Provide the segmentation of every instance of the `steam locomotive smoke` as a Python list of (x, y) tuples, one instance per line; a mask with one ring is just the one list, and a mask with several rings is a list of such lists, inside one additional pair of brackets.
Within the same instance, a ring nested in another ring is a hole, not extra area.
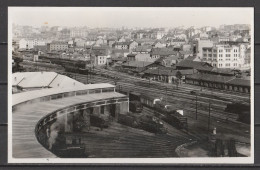
[(56, 122), (53, 123), (47, 130), (48, 143), (49, 149), (52, 149), (53, 145), (54, 143), (55, 145), (58, 135), (58, 133), (63, 129), (64, 129), (65, 122), (64, 117), (63, 115), (62, 117), (58, 117), (56, 121)]

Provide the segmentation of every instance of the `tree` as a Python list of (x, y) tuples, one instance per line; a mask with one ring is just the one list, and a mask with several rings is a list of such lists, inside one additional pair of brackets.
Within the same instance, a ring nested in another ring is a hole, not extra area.
[(178, 88), (178, 87), (181, 82), (182, 75), (180, 71), (177, 71), (176, 75), (177, 81), (176, 79), (177, 90)]

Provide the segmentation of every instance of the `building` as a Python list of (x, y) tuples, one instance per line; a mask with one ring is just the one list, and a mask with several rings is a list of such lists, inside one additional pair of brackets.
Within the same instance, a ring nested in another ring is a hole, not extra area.
[(150, 53), (152, 59), (157, 59), (161, 57), (175, 56), (179, 56), (179, 52), (175, 51), (171, 50), (173, 49), (165, 48), (153, 48), (151, 52)]
[(183, 60), (176, 64), (176, 69), (180, 70), (191, 69), (196, 70), (200, 72), (208, 72), (212, 70), (214, 68), (211, 65), (205, 62), (196, 61), (188, 59), (184, 59), (186, 60)]
[(91, 63), (96, 66), (104, 66), (104, 65), (108, 64), (107, 60), (110, 56), (108, 55), (107, 51), (101, 50), (94, 50), (93, 52), (92, 50), (91, 57)]
[(177, 46), (181, 47), (182, 45), (186, 44), (186, 43), (185, 39), (180, 39), (176, 38), (178, 39), (173, 39), (169, 42), (167, 44), (167, 46), (173, 45), (171, 46)]
[(113, 44), (113, 47), (116, 49), (127, 49), (131, 51), (133, 51), (138, 45), (138, 43), (134, 41), (128, 41), (126, 42), (117, 42)]
[(213, 41), (212, 41), (208, 39), (201, 39), (196, 42), (196, 47), (195, 52), (197, 55), (198, 59), (202, 59), (203, 53), (203, 52), (202, 48), (207, 47), (213, 47)]
[(194, 74), (193, 73), (193, 70), (175, 70), (167, 68), (155, 68), (157, 69), (150, 68), (152, 69), (148, 69), (143, 72), (144, 75), (143, 76), (144, 78), (157, 81), (161, 81), (167, 83), (176, 83), (180, 81), (177, 81), (177, 74), (180, 74), (185, 80), (185, 76)]
[(154, 48), (165, 48), (167, 46), (166, 42), (162, 41), (157, 41), (153, 43), (152, 46)]
[(48, 51), (64, 51), (68, 49), (68, 47), (69, 47), (67, 42), (62, 42), (54, 41), (52, 42), (47, 44), (47, 47)]
[(153, 62), (157, 60), (157, 58), (152, 58), (150, 54), (148, 53), (142, 53), (134, 54), (136, 53), (131, 53), (127, 55), (127, 61), (142, 61), (149, 62)]
[(19, 42), (19, 49), (31, 49), (35, 47), (33, 46), (41, 46), (46, 45), (45, 41), (36, 39), (21, 39)]
[(88, 32), (87, 29), (83, 28), (74, 28), (70, 30), (70, 37), (72, 38), (81, 37), (79, 38), (86, 37), (88, 36)]
[(250, 93), (250, 80), (247, 80), (233, 77), (229, 76), (225, 76), (208, 74), (202, 74), (196, 73), (198, 74), (188, 75), (186, 78), (186, 83), (200, 86), (204, 87), (208, 87), (217, 89), (221, 89), (231, 91), (242, 92), (246, 93)]
[(24, 91), (28, 91), (46, 88), (46, 89), (51, 88), (67, 88), (80, 87), (84, 87), (85, 85), (84, 84), (77, 81), (66, 76), (58, 74), (54, 72), (18, 72), (12, 74), (12, 79), (13, 79), (12, 83), (13, 93), (14, 91), (16, 92), (20, 91), (20, 92)]
[(147, 54), (151, 51), (152, 47), (153, 46), (147, 45), (144, 45), (136, 47), (133, 51), (133, 53), (138, 54), (138, 53), (142, 54), (146, 53)]
[(127, 71), (134, 73), (138, 73), (144, 70), (148, 65), (152, 64), (152, 62), (138, 61), (129, 61), (127, 62), (122, 64), (122, 68)]
[[(239, 46), (221, 45), (217, 45), (217, 46), (206, 48), (205, 46), (203, 49), (203, 56), (202, 61), (210, 64), (215, 67), (220, 68), (240, 68), (244, 63), (243, 61), (245, 57), (245, 50), (240, 50), (240, 48)], [(244, 46), (242, 46), (241, 49), (244, 49)]]

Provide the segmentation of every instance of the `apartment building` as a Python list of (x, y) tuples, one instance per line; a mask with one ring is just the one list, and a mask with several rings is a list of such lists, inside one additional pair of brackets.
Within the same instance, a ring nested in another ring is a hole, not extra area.
[(47, 50), (50, 51), (63, 51), (68, 49), (68, 43), (66, 42), (51, 42), (53, 43), (48, 43), (47, 46)]
[(35, 47), (33, 46), (42, 46), (46, 44), (45, 41), (36, 39), (21, 39), (19, 42), (19, 49), (31, 49)]
[(242, 44), (237, 46), (233, 45), (234, 46), (226, 45), (217, 45), (213, 47), (204, 47), (202, 51), (203, 52), (203, 56), (202, 61), (206, 62), (210, 64), (214, 67), (221, 68), (240, 68), (244, 65), (246, 47)]

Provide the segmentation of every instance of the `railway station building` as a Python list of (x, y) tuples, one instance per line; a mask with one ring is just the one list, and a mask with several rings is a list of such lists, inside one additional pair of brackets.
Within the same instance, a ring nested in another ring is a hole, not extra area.
[(205, 87), (220, 89), (238, 92), (249, 93), (250, 93), (250, 80), (244, 79), (228, 76), (224, 76), (209, 74), (200, 74), (199, 73), (195, 74), (186, 76), (186, 83), (200, 86)]

